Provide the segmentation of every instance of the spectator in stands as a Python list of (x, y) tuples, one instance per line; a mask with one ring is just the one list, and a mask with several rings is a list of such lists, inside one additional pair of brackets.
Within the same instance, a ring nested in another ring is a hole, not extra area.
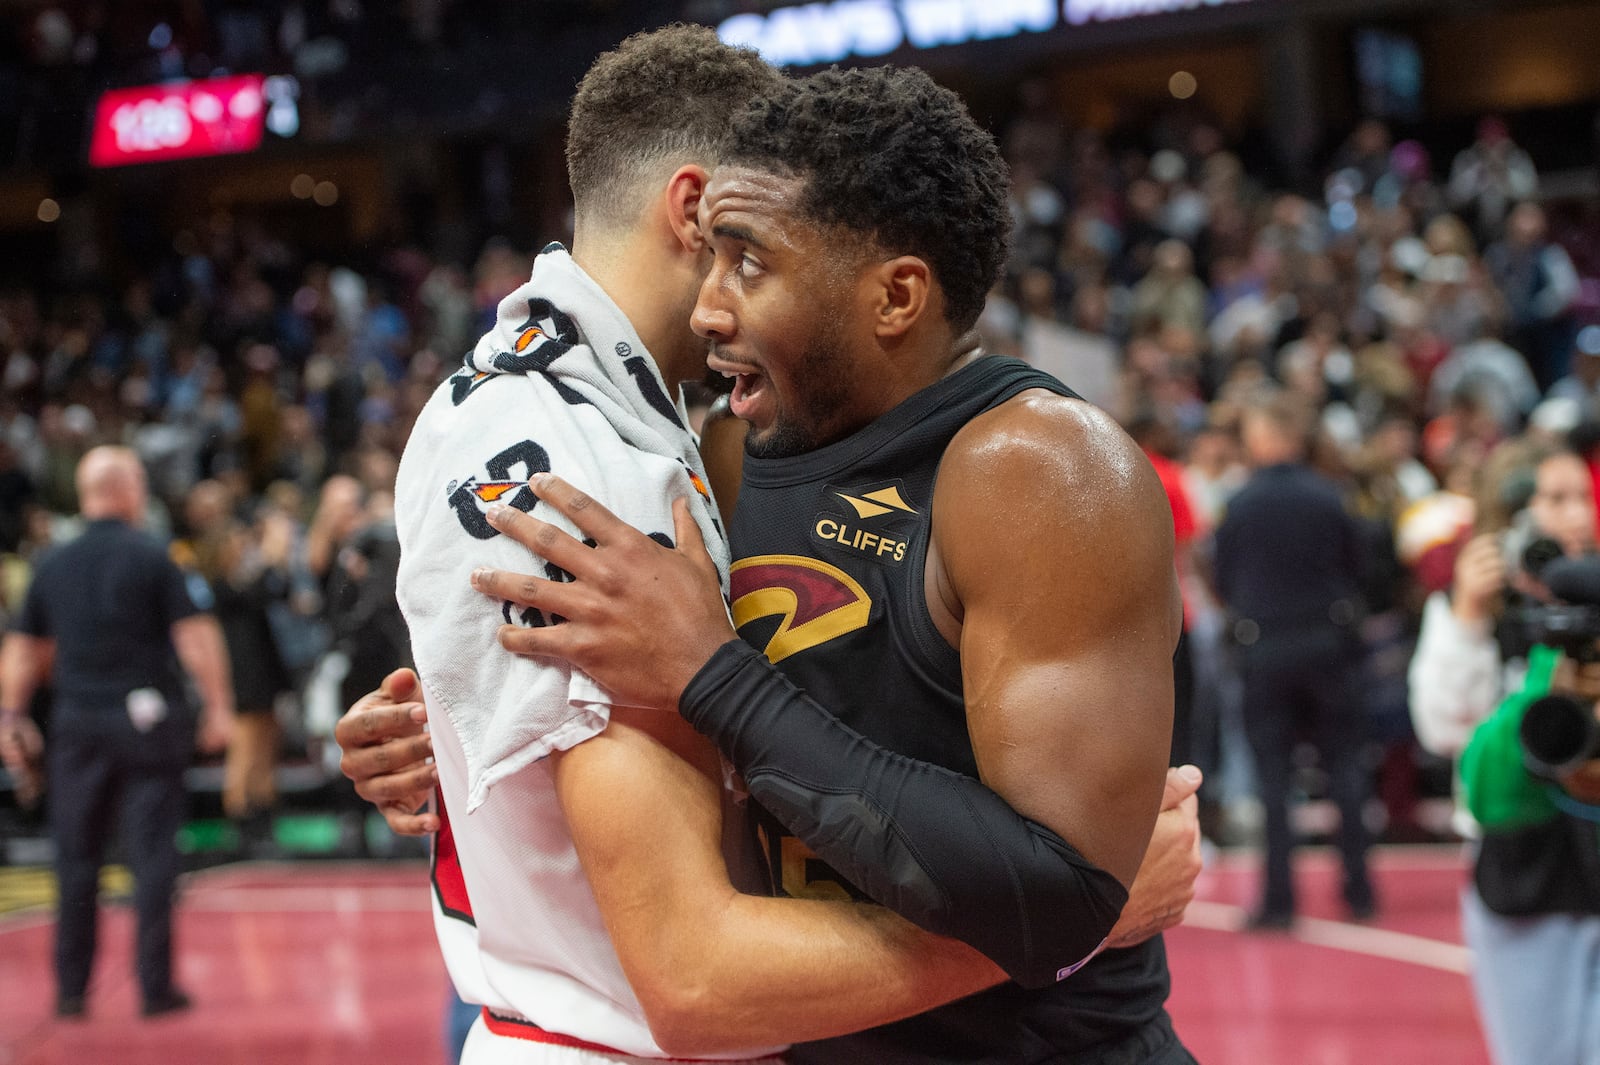
[(1131, 330), (1137, 334), (1151, 328), (1179, 327), (1197, 335), (1203, 333), (1205, 327), (1207, 294), (1204, 286), (1194, 274), (1192, 251), (1180, 240), (1170, 239), (1162, 242), (1154, 249), (1151, 269), (1132, 289)]
[(1389, 129), (1380, 119), (1366, 118), (1359, 122), (1351, 134), (1334, 155), (1330, 168), (1336, 171), (1348, 169), (1356, 172), (1360, 178), (1359, 191), (1371, 192), (1390, 171), (1392, 146), (1392, 137)]
[(34, 505), (37, 494), (32, 479), (23, 469), (15, 449), (7, 439), (0, 435), (0, 553), (16, 552), (23, 539), (28, 511)]
[(280, 366), (280, 355), (270, 344), (258, 343), (248, 346), (243, 355), (245, 378), (239, 396), (240, 418), (240, 459), (253, 492), (260, 492), (275, 477), (281, 444), (283, 399), (275, 378)]
[(1577, 331), (1570, 373), (1554, 383), (1547, 392), (1547, 399), (1569, 399), (1578, 404), (1581, 420), (1600, 421), (1600, 326), (1590, 325)]
[(1455, 347), (1449, 356), (1435, 368), (1430, 379), (1428, 405), (1430, 410), (1444, 412), (1454, 409), (1464, 400), (1491, 419), (1500, 437), (1512, 435), (1520, 428), (1539, 401), (1541, 391), (1526, 362), (1515, 349), (1496, 338), (1486, 336)]
[(368, 277), (366, 281), (366, 305), (352, 339), (352, 349), (357, 369), (363, 373), (373, 370), (389, 381), (398, 380), (403, 374), (404, 359), (409, 355), (410, 327), (405, 316), (390, 298), (389, 285), (378, 277)]
[(273, 608), (288, 601), (292, 530), (282, 515), (268, 515), (251, 526), (231, 519), (208, 535), (202, 561), (214, 601), (212, 609), (222, 629), (230, 658), (237, 719), (224, 762), (223, 809), (235, 824), (249, 852), (256, 856), (273, 856), (272, 814), (277, 801), (275, 774), (279, 749), (278, 700), (291, 690), (292, 679), (281, 652), (271, 618)]
[(304, 495), (313, 495), (320, 488), (328, 473), (327, 454), (318, 435), (314, 418), (305, 406), (296, 404), (285, 407), (282, 411), (279, 427), (279, 439), (273, 480), (291, 483)]
[(1507, 306), (1507, 338), (1529, 364), (1541, 390), (1546, 390), (1570, 370), (1571, 347), (1576, 328), (1572, 308), (1579, 294), (1580, 281), (1566, 250), (1548, 239), (1545, 211), (1535, 203), (1522, 203), (1513, 208), (1506, 222), (1504, 238), (1490, 245), (1485, 254), (1485, 264)]
[(1454, 157), (1448, 185), (1449, 200), (1454, 208), (1468, 212), (1481, 242), (1486, 243), (1498, 236), (1502, 225), (1513, 204), (1532, 198), (1538, 190), (1538, 175), (1530, 156), (1514, 143), (1504, 120), (1496, 116), (1486, 116), (1479, 121), (1475, 141)]
[[(323, 581), (324, 614), (329, 624), (334, 650), (343, 657), (344, 671), (340, 679), (340, 704), (349, 706), (367, 692), (376, 689), (388, 672), (410, 664), (409, 637), (395, 598), (398, 545), (392, 517), (393, 456), (389, 457), (387, 486), (371, 490), (354, 477), (338, 476), (327, 482), (308, 540), (308, 562)], [(383, 459), (376, 456), (369, 465), (369, 474), (383, 466)]]

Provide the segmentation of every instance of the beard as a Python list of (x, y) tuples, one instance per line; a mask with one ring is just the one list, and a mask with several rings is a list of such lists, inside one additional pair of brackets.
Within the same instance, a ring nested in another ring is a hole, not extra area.
[[(829, 318), (827, 327), (819, 332), (806, 354), (798, 363), (792, 379), (804, 382), (804, 391), (786, 401), (781, 397), (773, 424), (766, 429), (747, 433), (744, 450), (749, 457), (764, 459), (788, 458), (815, 450), (845, 435), (846, 428), (840, 424), (850, 396), (849, 373), (850, 357), (842, 342), (839, 321)], [(769, 376), (768, 387), (776, 387)]]

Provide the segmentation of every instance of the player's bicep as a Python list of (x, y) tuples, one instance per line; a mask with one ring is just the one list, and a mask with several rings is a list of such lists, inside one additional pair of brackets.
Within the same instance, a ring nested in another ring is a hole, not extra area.
[(969, 731), (983, 781), (1023, 815), (1049, 827), (1128, 887), (1143, 855), (1157, 809), (1170, 740), (1173, 692), (1170, 655), (1155, 650), (1164, 641), (1154, 632), (1140, 651), (1117, 641), (1097, 641), (1047, 655), (1010, 643), (999, 632), (1026, 620), (969, 610), (962, 647)]
[(1002, 440), (996, 447), (954, 452), (941, 471), (935, 518), (941, 556), (963, 610), (961, 650), (969, 729), (983, 780), (1020, 812), (1054, 830), (1127, 885), (1138, 868), (1159, 803), (1169, 747), (1173, 698), (1171, 659), (1180, 625), (1170, 511), (1155, 473), (1114, 425), (1059, 402), (1014, 414), (990, 436)]

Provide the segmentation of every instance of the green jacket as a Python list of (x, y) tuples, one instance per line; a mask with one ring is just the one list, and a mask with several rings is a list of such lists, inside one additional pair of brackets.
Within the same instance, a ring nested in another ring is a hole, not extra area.
[(1554, 782), (1534, 776), (1525, 766), (1518, 732), (1528, 706), (1550, 692), (1552, 677), (1562, 655), (1549, 647), (1535, 647), (1529, 656), (1527, 677), (1522, 688), (1508, 697), (1475, 732), (1461, 758), (1460, 771), (1467, 807), (1484, 829), (1474, 870), (1474, 883), (1488, 909), (1503, 916), (1533, 916), (1557, 913), (1600, 914), (1600, 826), (1563, 809), (1557, 802), (1561, 790)]
[(1562, 814), (1551, 796), (1552, 783), (1530, 774), (1523, 760), (1518, 730), (1529, 705), (1549, 693), (1554, 672), (1562, 653), (1549, 647), (1535, 646), (1529, 655), (1527, 676), (1521, 689), (1504, 699), (1495, 712), (1478, 727), (1461, 756), (1460, 772), (1467, 808), (1486, 832), (1514, 830), (1551, 821)]

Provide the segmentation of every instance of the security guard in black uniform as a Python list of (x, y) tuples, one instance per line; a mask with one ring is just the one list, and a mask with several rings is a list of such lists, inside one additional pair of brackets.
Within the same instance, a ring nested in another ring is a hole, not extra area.
[(1247, 736), (1254, 753), (1266, 828), (1266, 871), (1263, 897), (1252, 923), (1257, 928), (1282, 929), (1292, 924), (1295, 906), (1291, 866), (1293, 841), (1288, 812), (1294, 745), (1303, 735), (1315, 741), (1342, 819), (1338, 839), (1345, 875), (1343, 895), (1353, 917), (1366, 918), (1374, 912), (1375, 900), (1365, 861), (1369, 841), (1361, 810), (1372, 788), (1360, 760), (1365, 723), (1358, 681), (1362, 650), (1359, 632), (1364, 555), (1361, 532), (1333, 484), (1304, 463), (1315, 414), (1289, 392), (1264, 392), (1245, 408), (1242, 425), (1245, 447), (1256, 472), (1230, 503), (1216, 535), (1215, 576), (1218, 594), (1230, 612), (1243, 688), (1243, 712)]
[[(120, 815), (127, 857), (133, 871), (138, 922), (136, 960), (145, 1016), (184, 1009), (190, 1001), (171, 981), (171, 908), (179, 861), (175, 838), (185, 812), (183, 774), (195, 747), (194, 719), (187, 708), (181, 667), (192, 677), (203, 701), (199, 740), (203, 750), (223, 749), (234, 721), (229, 663), (218, 625), (193, 601), (181, 573), (158, 542), (136, 528), (144, 518), (147, 497), (144, 471), (135, 453), (122, 447), (100, 447), (87, 453), (77, 469), (77, 488), (86, 530), (80, 537), (41, 559), (14, 628), (0, 645), (0, 754), (16, 779), (36, 783), (46, 766), (60, 900), (56, 945), (57, 1015), (82, 1016), (96, 944), (98, 875), (113, 818)], [(54, 694), (47, 760), (39, 730), (25, 714), (33, 693), (47, 678)]]

